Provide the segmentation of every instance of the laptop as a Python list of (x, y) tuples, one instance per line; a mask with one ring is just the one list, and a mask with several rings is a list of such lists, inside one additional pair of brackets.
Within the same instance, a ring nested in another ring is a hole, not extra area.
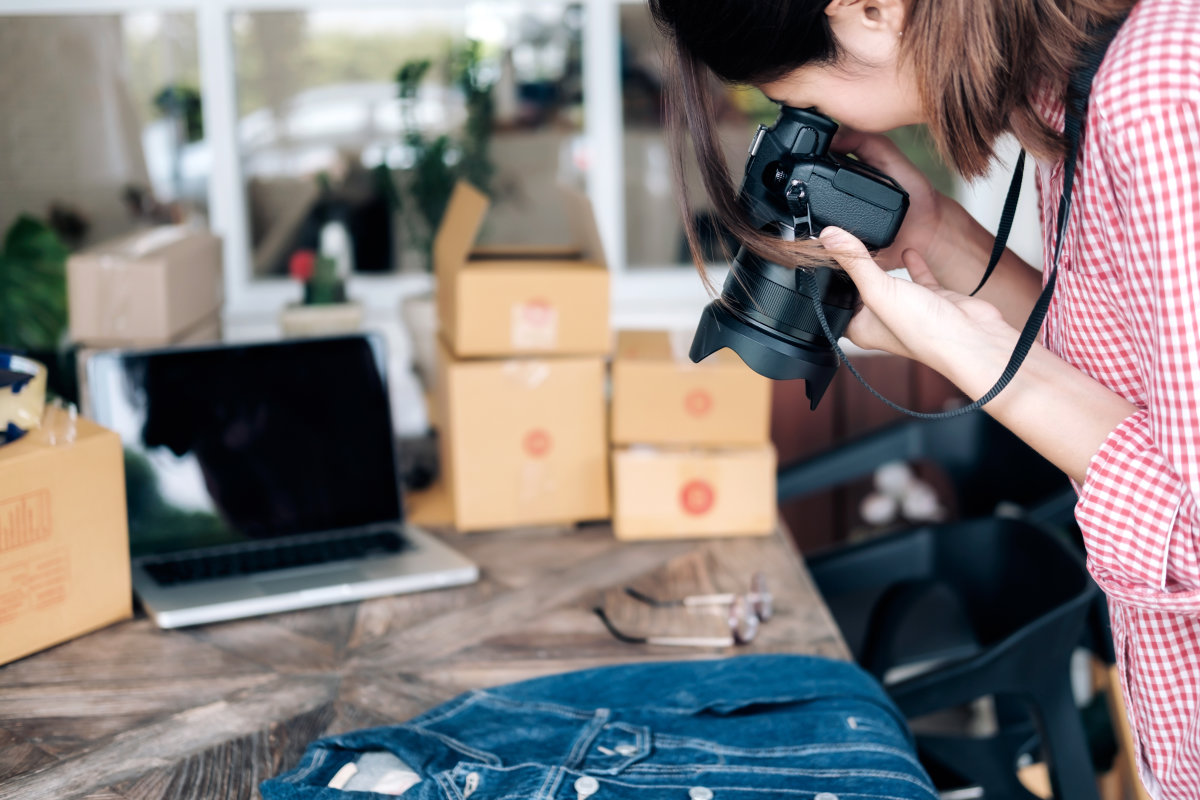
[(98, 352), (87, 361), (88, 408), (93, 420), (119, 433), (124, 446), (133, 586), (137, 598), (160, 627), (173, 628), (393, 594), (466, 584), (479, 579), (474, 563), (405, 520), (381, 341), (375, 334), (162, 350)]

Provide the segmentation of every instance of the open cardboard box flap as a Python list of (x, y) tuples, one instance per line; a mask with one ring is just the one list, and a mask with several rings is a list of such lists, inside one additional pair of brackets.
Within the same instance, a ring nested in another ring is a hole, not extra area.
[(606, 263), (603, 248), (590, 203), (584, 194), (563, 185), (557, 187), (563, 202), (573, 245), (476, 244), (490, 205), (488, 197), (466, 181), (459, 181), (454, 190), (434, 242), (435, 265), (439, 277), (483, 261), (498, 263), (508, 259), (520, 262), (558, 260), (574, 262), (574, 266), (605, 269)]
[(455, 187), (434, 244), (439, 320), (442, 334), (455, 356), (462, 358), (525, 355), (603, 355), (610, 351), (609, 302), (609, 278), (600, 237), (586, 196), (565, 187), (559, 188), (574, 242), (572, 246), (536, 245), (475, 245), (489, 207), (489, 198), (468, 183), (462, 181)]

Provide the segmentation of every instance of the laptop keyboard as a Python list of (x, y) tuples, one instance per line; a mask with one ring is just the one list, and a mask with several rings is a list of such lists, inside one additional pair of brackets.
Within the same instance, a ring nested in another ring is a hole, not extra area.
[(283, 569), (354, 560), (377, 554), (396, 554), (412, 546), (399, 530), (377, 530), (357, 535), (348, 535), (263, 548), (175, 558), (156, 559), (142, 564), (147, 573), (161, 586), (175, 585), (210, 579), (243, 576)]

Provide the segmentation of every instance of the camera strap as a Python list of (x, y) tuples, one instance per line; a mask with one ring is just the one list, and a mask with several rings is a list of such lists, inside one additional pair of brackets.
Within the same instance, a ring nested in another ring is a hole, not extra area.
[[(889, 407), (912, 417), (932, 420), (954, 417), (975, 411), (996, 397), (1013, 379), (1037, 338), (1055, 289), (1059, 261), (1070, 216), (1071, 202), (1077, 159), (1084, 132), (1088, 100), (1094, 78), (1112, 40), (1124, 21), (1123, 16), (1097, 31), (1093, 43), (1070, 78), (1066, 92), (1064, 132), (1068, 147), (1064, 162), (1063, 187), (1056, 214), (1056, 232), (1050, 268), (1043, 288), (1022, 330), (1013, 352), (1000, 378), (983, 396), (968, 405), (942, 412), (921, 412), (905, 408), (885, 397), (869, 384), (850, 362), (838, 343), (824, 314), (815, 278), (810, 270), (797, 269), (797, 279), (806, 282), (822, 330), (841, 362), (870, 393)], [(1022, 149), (1016, 163), (991, 254), (982, 279), (970, 296), (975, 295), (987, 282), (1004, 252), (1019, 198), (1026, 152)]]

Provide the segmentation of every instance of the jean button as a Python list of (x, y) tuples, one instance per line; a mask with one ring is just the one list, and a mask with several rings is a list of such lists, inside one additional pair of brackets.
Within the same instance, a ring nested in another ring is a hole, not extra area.
[(814, 796), (813, 800), (839, 800), (838, 795), (828, 792), (821, 792)]
[(697, 786), (690, 788), (688, 793), (690, 800), (712, 800), (714, 794), (712, 790), (703, 786)]
[(598, 781), (592, 776), (585, 775), (578, 778), (574, 784), (574, 788), (577, 793), (578, 800), (584, 800), (597, 792), (599, 785)]
[(634, 755), (638, 752), (638, 747), (634, 745), (625, 744), (615, 746), (616, 753), (626, 757)]

